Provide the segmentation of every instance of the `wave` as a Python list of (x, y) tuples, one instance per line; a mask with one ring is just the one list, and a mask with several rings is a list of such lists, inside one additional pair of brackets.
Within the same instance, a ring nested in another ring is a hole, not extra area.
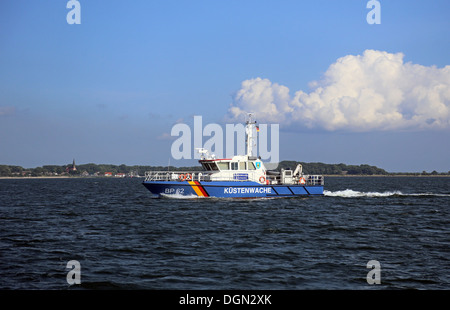
[(356, 191), (349, 189), (344, 190), (331, 192), (333, 191), (324, 190), (324, 196), (337, 197), (345, 197), (349, 198), (356, 197), (380, 197), (401, 196), (431, 196), (446, 197), (450, 197), (450, 194), (423, 193), (403, 193), (400, 191), (373, 192), (364, 192)]
[(165, 198), (174, 199), (190, 199), (205, 198), (195, 195), (186, 195), (178, 194), (174, 193), (176, 194), (161, 194), (161, 197)]

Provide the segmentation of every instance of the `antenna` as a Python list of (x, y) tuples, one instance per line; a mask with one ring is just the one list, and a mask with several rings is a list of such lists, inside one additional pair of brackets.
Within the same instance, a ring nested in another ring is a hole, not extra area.
[(246, 129), (246, 134), (247, 138), (246, 140), (247, 152), (247, 156), (253, 156), (253, 147), (256, 147), (256, 137), (254, 133), (256, 126), (256, 121), (253, 119), (254, 113), (252, 112), (248, 113), (247, 112)]
[(200, 155), (201, 159), (202, 160), (206, 159), (204, 158), (211, 159), (211, 157), (215, 157), (215, 155), (214, 154), (210, 155), (208, 150), (204, 148), (195, 148)]

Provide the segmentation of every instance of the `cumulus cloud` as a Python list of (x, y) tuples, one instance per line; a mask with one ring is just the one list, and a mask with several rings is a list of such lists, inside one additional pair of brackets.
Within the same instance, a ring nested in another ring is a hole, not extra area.
[(450, 66), (440, 68), (403, 62), (403, 53), (394, 54), (382, 51), (367, 50), (361, 55), (350, 55), (340, 58), (328, 68), (321, 79), (310, 84), (312, 90), (308, 93), (298, 90), (291, 96), (289, 89), (285, 86), (274, 83), (267, 79), (257, 78), (243, 81), (240, 89), (236, 94), (229, 110), (230, 117), (236, 118), (247, 112), (255, 112), (259, 122), (276, 122), (308, 128), (318, 128), (328, 130), (370, 131), (375, 130), (401, 130), (450, 129)]

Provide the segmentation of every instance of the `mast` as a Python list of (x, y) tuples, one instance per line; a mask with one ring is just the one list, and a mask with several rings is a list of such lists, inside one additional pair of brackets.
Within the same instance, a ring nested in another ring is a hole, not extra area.
[(247, 156), (254, 156), (253, 154), (253, 150), (254, 146), (256, 149), (256, 136), (255, 134), (256, 122), (253, 118), (253, 113), (249, 113), (247, 114), (246, 127), (246, 140)]

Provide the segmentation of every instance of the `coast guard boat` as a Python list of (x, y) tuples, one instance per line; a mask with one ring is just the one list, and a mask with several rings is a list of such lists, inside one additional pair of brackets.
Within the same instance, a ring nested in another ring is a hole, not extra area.
[(256, 198), (289, 197), (323, 195), (324, 179), (322, 175), (304, 175), (300, 163), (294, 170), (288, 169), (282, 169), (278, 171), (267, 170), (260, 157), (252, 156), (255, 136), (256, 123), (250, 113), (246, 123), (246, 142), (247, 154), (235, 156), (227, 159), (217, 159), (204, 148), (197, 149), (201, 156), (199, 162), (204, 170), (195, 172), (191, 171), (154, 171), (146, 172), (143, 184), (152, 194), (159, 196), (170, 196), (233, 198)]

